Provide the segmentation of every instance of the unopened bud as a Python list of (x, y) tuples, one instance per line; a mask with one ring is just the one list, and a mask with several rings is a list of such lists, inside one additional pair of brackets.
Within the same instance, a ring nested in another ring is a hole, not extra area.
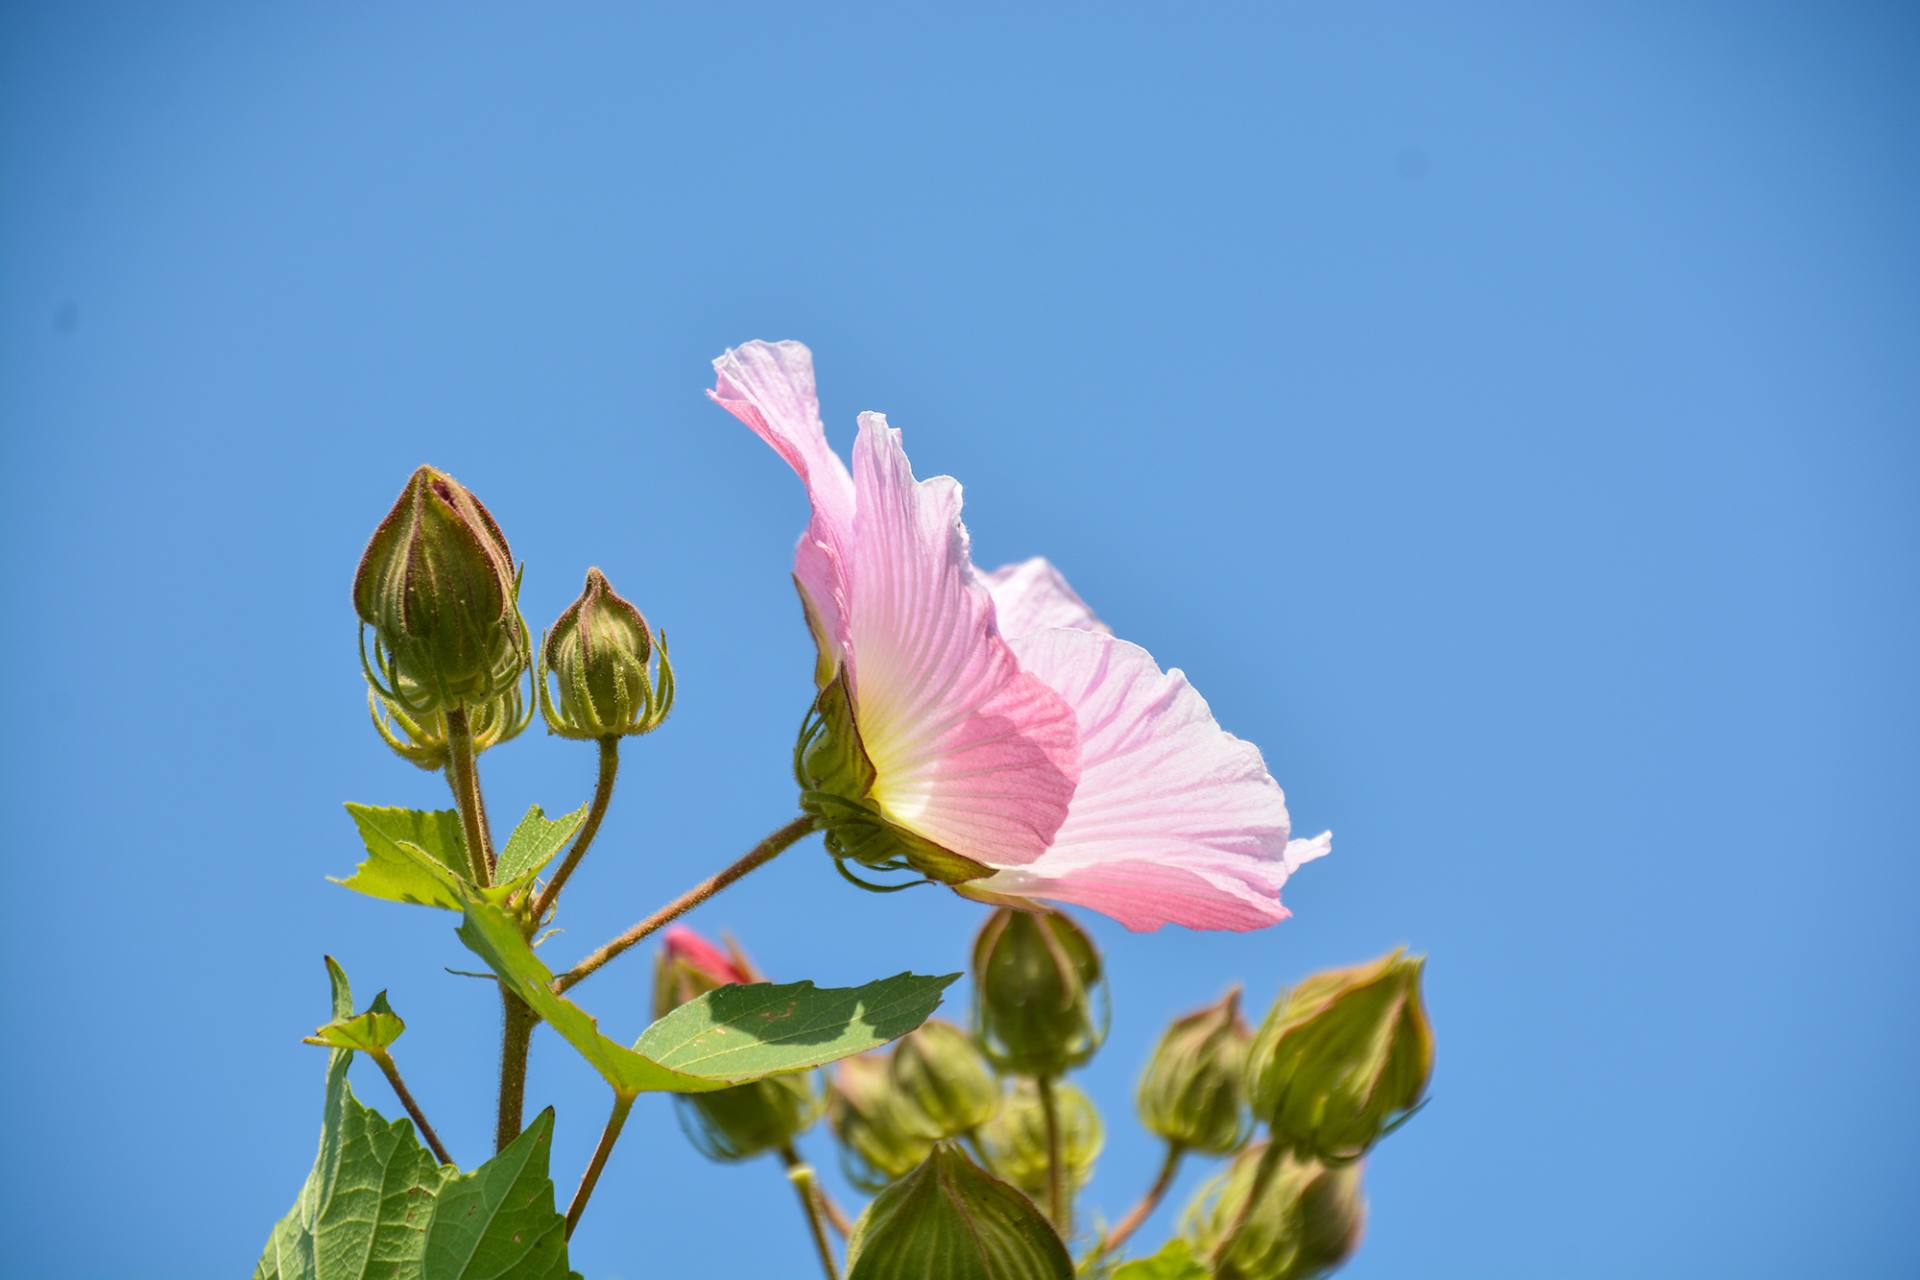
[(1434, 1037), (1420, 997), (1424, 959), (1397, 951), (1369, 964), (1322, 973), (1304, 980), (1274, 1006), (1256, 1036), (1249, 1057), (1248, 1080), (1254, 1116), (1268, 1125), (1275, 1140), (1330, 1164), (1358, 1157), (1410, 1115), (1422, 1101), (1433, 1067)]
[[(1014, 1085), (994, 1118), (981, 1128), (979, 1135), (982, 1150), (994, 1172), (1038, 1200), (1047, 1195), (1050, 1153), (1044, 1102), (1036, 1082), (1022, 1080)], [(1069, 1191), (1076, 1191), (1090, 1181), (1096, 1161), (1104, 1145), (1104, 1127), (1096, 1106), (1084, 1092), (1068, 1084), (1053, 1082), (1050, 1086), (1054, 1101), (1061, 1163)]]
[[(543, 715), (551, 732), (568, 737), (588, 739), (648, 733), (666, 718), (674, 696), (674, 679), (663, 640), (658, 646), (658, 664), (654, 664), (655, 636), (637, 607), (616, 593), (598, 568), (589, 570), (581, 595), (560, 615), (544, 639), (537, 683)], [(558, 686), (557, 697), (550, 693), (547, 677), (550, 672)]]
[(1101, 959), (1091, 939), (1066, 916), (1057, 912), (1002, 908), (994, 912), (977, 937), (973, 952), (974, 1008), (977, 1039), (991, 1061), (1002, 1070), (1028, 1076), (1056, 1076), (1089, 1060), (1103, 1041), (1107, 1030), (1107, 1009)]
[[(770, 1077), (719, 1091), (676, 1096), (683, 1128), (696, 1148), (713, 1160), (736, 1161), (782, 1147), (810, 1127), (820, 1114), (821, 1102), (812, 1071)], [(765, 981), (735, 944), (723, 950), (686, 927), (669, 929), (655, 967), (654, 1014), (656, 1020), (680, 1005), (724, 985)]]
[(864, 1191), (875, 1192), (918, 1166), (930, 1152), (934, 1141), (916, 1126), (907, 1106), (893, 1086), (886, 1055), (867, 1054), (840, 1061), (830, 1080), (827, 1097), (827, 1119), (843, 1149), (845, 1169), (850, 1181)]
[(1217, 1003), (1178, 1018), (1164, 1032), (1139, 1083), (1136, 1103), (1145, 1128), (1174, 1145), (1211, 1154), (1225, 1154), (1238, 1148), (1247, 1138), (1248, 1127), (1244, 1093), (1245, 1062), (1251, 1032), (1239, 1014), (1239, 991), (1237, 987)]
[(497, 523), (475, 496), (446, 474), (424, 466), (418, 469), (368, 544), (355, 577), (353, 599), (362, 625), (374, 633), (373, 655), (365, 662), (368, 678), (382, 696), (416, 718), (445, 709), (480, 704), (503, 694), (518, 681), (528, 661), (528, 635), (516, 607), (518, 584), (509, 547)]
[(1228, 1170), (1200, 1193), (1183, 1224), (1198, 1256), (1211, 1259), (1213, 1280), (1310, 1280), (1336, 1270), (1356, 1252), (1364, 1231), (1366, 1211), (1361, 1192), (1361, 1165), (1356, 1162), (1330, 1168), (1309, 1159), (1300, 1159), (1273, 1144), (1260, 1144), (1243, 1151)]
[(1028, 1197), (975, 1166), (956, 1146), (942, 1142), (916, 1170), (879, 1193), (857, 1222), (848, 1240), (846, 1280), (1072, 1280), (1074, 1264), (1060, 1239)]
[(930, 1138), (959, 1137), (975, 1130), (993, 1115), (999, 1104), (1000, 1086), (982, 1053), (959, 1027), (937, 1018), (923, 1024), (898, 1042), (891, 1056), (892, 1085), (910, 1109), (917, 1126)]

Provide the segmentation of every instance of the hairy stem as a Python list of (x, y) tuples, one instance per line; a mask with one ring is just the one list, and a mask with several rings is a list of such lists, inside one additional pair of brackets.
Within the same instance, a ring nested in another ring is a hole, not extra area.
[(1057, 1100), (1052, 1076), (1042, 1075), (1036, 1078), (1036, 1087), (1044, 1119), (1047, 1153), (1047, 1183), (1050, 1217), (1063, 1239), (1071, 1235), (1070, 1206), (1065, 1165), (1062, 1156), (1062, 1145)]
[(553, 988), (557, 993), (563, 993), (656, 931), (772, 859), (816, 828), (812, 816), (802, 815), (768, 836), (744, 856), (719, 873), (702, 882), (592, 953), (554, 981)]
[(611, 1113), (599, 1141), (566, 1213), (566, 1237), (570, 1239), (576, 1228), (611, 1152), (620, 1135), (635, 1099), (631, 1096), (617, 1094)]
[(838, 1280), (838, 1268), (826, 1231), (823, 1208), (823, 1197), (812, 1169), (800, 1159), (790, 1142), (781, 1149), (781, 1156), (788, 1169), (788, 1176), (796, 1190), (827, 1280)]
[(500, 988), (503, 1013), (503, 1025), (496, 1130), (496, 1152), (502, 1150), (522, 1133), (525, 1091), (532, 1034), (539, 1020), (531, 1008), (503, 984)]
[(1164, 1158), (1154, 1182), (1134, 1207), (1108, 1233), (1102, 1243), (1101, 1252), (1105, 1254), (1117, 1248), (1138, 1229), (1164, 1198), (1171, 1186), (1184, 1154), (1184, 1149), (1177, 1142), (1167, 1144)]
[(596, 786), (587, 816), (572, 846), (557, 870), (533, 903), (531, 913), (532, 921), (537, 925), (552, 908), (566, 882), (584, 857), (596, 835), (610, 803), (618, 769), (620, 736), (608, 735), (597, 740), (599, 749), (599, 768)]
[[(845, 1238), (851, 1230), (851, 1221), (826, 1190), (815, 1178), (813, 1185), (816, 1199), (829, 1224), (840, 1237)], [(796, 1170), (805, 1166), (798, 1152), (790, 1142), (781, 1147), (779, 1153), (791, 1176)]]
[(444, 711), (449, 754), (447, 774), (459, 814), (473, 882), (482, 886), (490, 885), (494, 860), (478, 778), (473, 740), (465, 707), (456, 707)]
[(406, 1086), (391, 1055), (383, 1050), (370, 1050), (369, 1054), (382, 1071), (400, 1102), (414, 1122), (423, 1139), (441, 1164), (455, 1163), (425, 1116), (423, 1111)]

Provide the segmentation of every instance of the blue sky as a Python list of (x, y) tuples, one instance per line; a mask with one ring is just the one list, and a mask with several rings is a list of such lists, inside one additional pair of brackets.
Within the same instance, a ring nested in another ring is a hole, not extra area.
[[(1370, 1163), (1371, 1232), (1349, 1276), (1912, 1275), (1916, 1057), (1911, 790), (1920, 753), (1914, 666), (1920, 222), (1912, 13), (1894, 5), (1356, 5), (416, 7), (12, 4), (0, 18), (0, 536), (13, 611), (5, 781), (14, 901), (5, 930), (8, 1260), (20, 1275), (193, 1277), (244, 1273), (311, 1161), (324, 1061), (297, 1041), (325, 1012), (323, 951), (410, 1020), (398, 1058), (456, 1156), (480, 1154), (490, 1125), (495, 1009), (443, 917), (339, 891), (357, 848), (340, 802), (439, 805), (443, 789), (381, 749), (365, 720), (347, 586), (364, 538), (416, 463), (445, 466), (487, 500), (527, 564), (526, 612), (550, 621), (597, 563), (672, 636), (682, 696), (669, 727), (636, 746), (603, 841), (568, 893), (558, 959), (582, 953), (784, 821), (812, 654), (785, 577), (805, 500), (777, 458), (702, 397), (712, 355), (749, 337), (799, 337), (815, 347), (832, 438), (846, 447), (856, 411), (886, 410), (923, 473), (960, 476), (979, 560), (1049, 555), (1119, 631), (1190, 674), (1228, 728), (1261, 744), (1303, 831), (1335, 830), (1335, 854), (1288, 885), (1296, 919), (1256, 936), (1136, 935), (1093, 921), (1115, 977), (1112, 1039), (1081, 1080), (1109, 1112), (1094, 1201), (1117, 1215), (1151, 1176), (1155, 1152), (1129, 1119), (1132, 1079), (1164, 1020), (1242, 980), (1259, 1006), (1291, 979), (1406, 943), (1425, 952), (1440, 1049), (1433, 1104)], [(723, 1246), (737, 1275), (805, 1275), (806, 1240), (776, 1168), (703, 1163), (659, 1099), (638, 1109), (573, 1254), (591, 1280), (682, 1274)], [(960, 967), (979, 910), (934, 890), (874, 898), (844, 886), (812, 842), (693, 917), (736, 933), (768, 972), (835, 983)], [(495, 809), (571, 808), (591, 789), (591, 749), (531, 734), (483, 761)], [(555, 1176), (572, 1185), (606, 1106), (589, 1072), (543, 1037), (530, 1095), (559, 1106)], [(577, 993), (617, 1032), (644, 1024), (648, 966), (632, 957)], [(355, 1071), (362, 1096), (391, 1111), (382, 1081)]]

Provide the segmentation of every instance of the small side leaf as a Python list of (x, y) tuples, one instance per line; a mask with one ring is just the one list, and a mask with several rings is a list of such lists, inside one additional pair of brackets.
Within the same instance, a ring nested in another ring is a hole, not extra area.
[(1183, 1238), (1171, 1239), (1158, 1253), (1150, 1257), (1125, 1263), (1112, 1273), (1111, 1280), (1210, 1280), (1211, 1273), (1207, 1267), (1193, 1257), (1190, 1247)]
[(512, 833), (498, 858), (493, 885), (479, 890), (472, 885), (459, 816), (454, 810), (423, 811), (347, 804), (346, 808), (359, 830), (368, 855), (351, 877), (336, 882), (347, 888), (385, 900), (461, 911), (471, 894), (497, 904), (530, 883), (572, 837), (586, 817), (586, 807), (549, 821), (538, 805), (532, 806)]
[(347, 987), (344, 972), (330, 955), (326, 958), (330, 976), (337, 975), (336, 991), (347, 991), (349, 1000), (349, 1014), (344, 1017), (337, 1016), (304, 1039), (303, 1043), (338, 1049), (372, 1052), (383, 1050), (394, 1042), (405, 1031), (405, 1023), (391, 1008), (385, 990), (377, 994), (367, 1011), (357, 1014), (350, 1013), (350, 991)]
[(498, 885), (512, 889), (523, 885), (541, 870), (567, 845), (584, 821), (588, 806), (583, 806), (554, 820), (547, 819), (539, 805), (533, 805), (516, 827), (499, 853), (494, 878)]
[(452, 810), (427, 811), (367, 806), (349, 803), (346, 807), (360, 833), (368, 855), (349, 878), (336, 882), (363, 894), (387, 900), (459, 911), (462, 905), (461, 885), (465, 883), (466, 858), (458, 815)]

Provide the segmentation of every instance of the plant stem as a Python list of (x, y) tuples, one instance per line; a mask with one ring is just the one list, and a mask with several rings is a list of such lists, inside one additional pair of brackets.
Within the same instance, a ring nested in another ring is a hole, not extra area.
[(1035, 1082), (1044, 1120), (1047, 1151), (1047, 1181), (1050, 1216), (1063, 1239), (1071, 1234), (1070, 1209), (1065, 1165), (1062, 1156), (1062, 1146), (1057, 1101), (1051, 1075), (1040, 1075)]
[(607, 810), (613, 792), (618, 769), (620, 736), (609, 735), (598, 739), (599, 755), (599, 771), (595, 790), (587, 816), (571, 848), (555, 873), (533, 902), (531, 917), (535, 925), (545, 918), (568, 879), (584, 857), (595, 837)]
[(1105, 1254), (1119, 1247), (1150, 1215), (1163, 1199), (1170, 1188), (1185, 1150), (1177, 1143), (1169, 1142), (1162, 1164), (1154, 1181), (1148, 1190), (1123, 1219), (1110, 1230), (1101, 1246), (1101, 1252)]
[(496, 1132), (496, 1152), (502, 1150), (522, 1132), (526, 1080), (532, 1034), (539, 1020), (531, 1008), (503, 984), (500, 988), (503, 1013), (503, 1024)]
[(384, 1050), (369, 1050), (369, 1054), (380, 1068), (401, 1103), (414, 1122), (424, 1140), (441, 1164), (454, 1164), (454, 1161), (427, 1120), (423, 1111), (406, 1086), (391, 1055)]
[[(828, 1222), (839, 1236), (844, 1238), (850, 1233), (851, 1223), (847, 1216), (815, 1178), (813, 1185), (816, 1198)], [(791, 1176), (797, 1169), (806, 1166), (790, 1141), (780, 1148), (780, 1155)]]
[(719, 873), (702, 882), (592, 953), (554, 981), (555, 993), (563, 993), (651, 934), (767, 862), (816, 828), (812, 816), (802, 815), (768, 836), (740, 859)]
[(462, 825), (464, 840), (474, 883), (483, 886), (490, 885), (494, 860), (479, 785), (473, 741), (465, 708), (457, 707), (444, 711), (449, 753), (447, 772)]
[(1245, 1198), (1237, 1209), (1227, 1229), (1221, 1233), (1209, 1259), (1209, 1263), (1218, 1263), (1233, 1240), (1247, 1224), (1279, 1165), (1283, 1153), (1279, 1144), (1269, 1140), (1261, 1151)]
[(827, 1280), (839, 1280), (837, 1264), (826, 1232), (817, 1181), (811, 1167), (803, 1163), (790, 1143), (782, 1148), (781, 1155), (788, 1168), (788, 1176), (798, 1195)]
[(634, 1103), (635, 1096), (617, 1094), (608, 1121), (566, 1213), (566, 1236), (569, 1240), (575, 1230)]

